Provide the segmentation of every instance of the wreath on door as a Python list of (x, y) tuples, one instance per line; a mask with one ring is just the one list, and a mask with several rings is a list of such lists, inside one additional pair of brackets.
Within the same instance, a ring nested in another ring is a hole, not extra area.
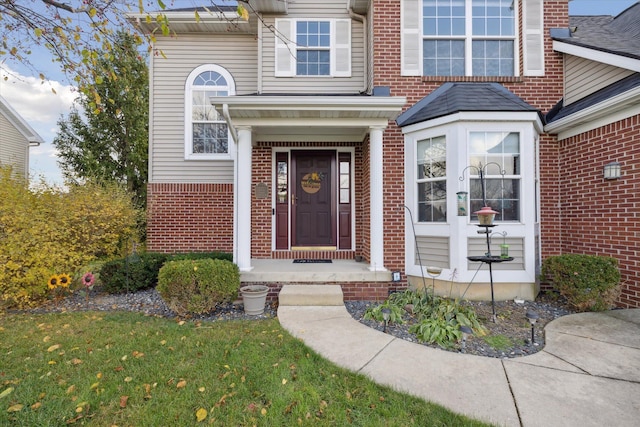
[(311, 173), (305, 174), (302, 178), (301, 182), (301, 186), (304, 191), (309, 194), (313, 194), (318, 192), (321, 188), (321, 184), (324, 178), (324, 173), (312, 172)]

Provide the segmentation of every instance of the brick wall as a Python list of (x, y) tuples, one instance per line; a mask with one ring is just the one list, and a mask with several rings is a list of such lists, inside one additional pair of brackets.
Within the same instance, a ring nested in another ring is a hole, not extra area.
[[(624, 288), (618, 302), (621, 307), (640, 307), (640, 227), (639, 221), (640, 205), (640, 114), (633, 117), (560, 141), (559, 165), (560, 208), (558, 213), (561, 218), (560, 237), (562, 253), (576, 253), (611, 256), (618, 259)], [(612, 161), (621, 162), (622, 178), (615, 180), (603, 180), (603, 166)]]
[[(520, 77), (403, 77), (401, 73), (399, 52), (401, 47), (400, 28), (400, 2), (396, 0), (375, 0), (373, 4), (374, 28), (374, 86), (390, 86), (392, 96), (406, 96), (408, 108), (446, 82), (463, 81), (488, 81), (500, 83), (530, 104), (545, 113), (563, 97), (563, 66), (561, 54), (553, 52), (552, 41), (548, 36), (549, 28), (568, 27), (568, 4), (566, 0), (550, 0), (544, 2), (545, 18), (544, 22), (546, 69), (545, 77), (524, 77), (520, 57)], [(393, 121), (384, 133), (384, 182), (385, 266), (391, 269), (404, 270), (404, 149), (403, 136)], [(542, 206), (547, 208), (549, 213), (542, 217), (543, 248), (548, 255), (561, 251), (557, 241), (550, 237), (557, 235), (559, 223), (551, 208), (557, 205), (559, 193), (557, 186), (557, 139), (553, 136), (543, 135), (540, 140)]]
[(148, 222), (147, 231), (147, 250), (152, 251), (169, 253), (180, 252), (222, 251), (231, 253), (233, 249), (233, 184), (203, 184), (156, 183), (147, 185), (147, 218)]

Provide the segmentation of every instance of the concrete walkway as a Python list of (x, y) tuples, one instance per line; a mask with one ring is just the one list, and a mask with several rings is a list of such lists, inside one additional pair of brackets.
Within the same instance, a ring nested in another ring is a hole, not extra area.
[[(365, 375), (376, 382), (444, 406), (452, 411), (501, 426), (640, 426), (640, 309), (568, 315), (550, 322), (545, 329), (546, 347), (534, 355), (511, 359), (500, 359), (449, 352), (405, 341), (367, 327), (352, 318), (344, 306), (339, 285), (332, 289), (335, 297), (323, 299), (322, 305), (315, 305), (312, 298), (301, 298), (285, 286), (281, 291), (278, 318), (283, 327), (321, 355), (340, 366)], [(325, 288), (330, 285), (307, 285), (301, 287), (316, 286)]]

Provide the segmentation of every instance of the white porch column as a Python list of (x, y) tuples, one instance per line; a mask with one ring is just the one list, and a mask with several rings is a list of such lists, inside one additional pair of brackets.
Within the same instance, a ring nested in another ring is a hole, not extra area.
[(251, 262), (251, 197), (252, 167), (252, 138), (251, 127), (247, 126), (238, 126), (237, 131), (238, 135), (237, 148), (235, 193), (236, 197), (235, 204), (236, 213), (235, 218), (236, 220), (234, 225), (236, 238), (234, 251), (235, 257), (235, 262), (238, 266), (240, 271), (249, 271), (252, 269)]
[(370, 167), (370, 271), (386, 271), (384, 264), (383, 202), (383, 135), (384, 127), (370, 127), (370, 151), (369, 155)]

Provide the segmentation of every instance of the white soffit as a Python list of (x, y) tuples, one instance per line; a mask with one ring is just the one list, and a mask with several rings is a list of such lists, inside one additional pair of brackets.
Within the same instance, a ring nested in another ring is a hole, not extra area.
[(640, 72), (640, 60), (634, 58), (586, 47), (554, 40), (553, 43), (553, 49), (556, 51), (599, 62), (610, 65), (638, 72)]

